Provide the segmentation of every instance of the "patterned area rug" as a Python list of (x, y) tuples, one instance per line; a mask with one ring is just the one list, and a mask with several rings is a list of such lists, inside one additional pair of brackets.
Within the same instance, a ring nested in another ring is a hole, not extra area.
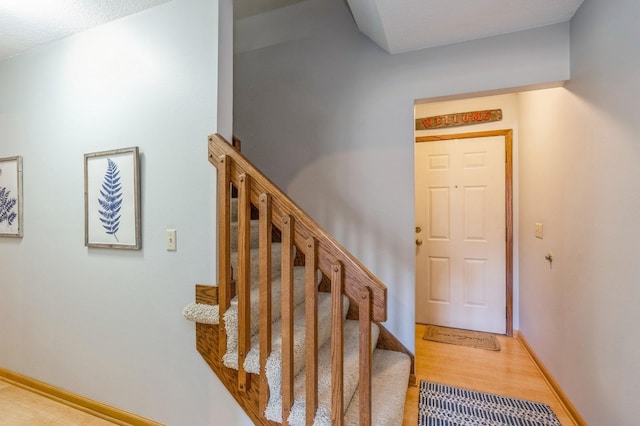
[(496, 337), (492, 334), (474, 331), (450, 328), (431, 325), (427, 325), (424, 334), (423, 339), (438, 342), (466, 346), (488, 350), (499, 351), (500, 345)]
[(420, 386), (418, 426), (425, 426), (533, 426), (562, 426), (556, 416), (548, 405), (541, 403), (495, 395), (421, 380)]

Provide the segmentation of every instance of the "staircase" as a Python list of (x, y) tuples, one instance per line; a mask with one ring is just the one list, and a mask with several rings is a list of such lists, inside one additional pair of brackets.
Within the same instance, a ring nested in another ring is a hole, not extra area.
[(217, 168), (218, 264), (218, 286), (196, 285), (196, 301), (184, 309), (185, 317), (196, 322), (196, 341), (198, 351), (255, 424), (326, 425), (401, 425), (406, 389), (409, 384), (415, 385), (413, 355), (379, 323), (386, 321), (386, 287), (356, 259), (323, 230), (220, 135), (211, 135), (209, 139), (209, 161)]

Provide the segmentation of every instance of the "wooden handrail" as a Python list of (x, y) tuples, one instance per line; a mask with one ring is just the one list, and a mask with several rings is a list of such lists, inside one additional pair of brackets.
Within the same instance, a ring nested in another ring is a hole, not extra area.
[[(371, 320), (386, 318), (386, 287), (328, 234), (297, 207), (294, 203), (223, 139), (218, 135), (209, 137), (209, 160), (218, 168), (219, 298), (219, 316), (221, 320), (230, 307), (232, 290), (231, 251), (231, 193), (238, 193), (238, 257), (237, 261), (238, 317), (238, 359), (237, 390), (243, 393), (251, 391), (251, 375), (245, 369), (245, 360), (251, 349), (251, 218), (252, 204), (258, 206), (259, 260), (259, 333), (260, 351), (259, 358), (261, 375), (258, 394), (260, 411), (264, 413), (270, 397), (266, 375), (266, 364), (272, 350), (272, 267), (271, 253), (274, 225), (279, 229), (281, 237), (281, 382), (282, 422), (285, 426), (294, 404), (294, 325), (294, 266), (304, 264), (305, 314), (305, 358), (306, 425), (312, 425), (318, 408), (318, 269), (331, 279), (331, 417), (333, 425), (344, 425), (345, 400), (344, 391), (344, 313), (343, 295), (347, 295), (357, 306), (360, 313), (359, 324), (359, 405), (360, 426), (371, 426)], [(227, 352), (226, 327), (219, 327), (218, 354)]]
[(372, 320), (376, 322), (385, 322), (387, 318), (386, 300), (387, 292), (387, 287), (359, 261), (344, 248), (328, 233), (306, 214), (285, 194), (234, 148), (219, 134), (209, 136), (208, 152), (209, 161), (218, 168), (220, 176), (221, 157), (231, 157), (230, 181), (237, 187), (239, 175), (244, 174), (250, 175), (253, 179), (251, 187), (251, 201), (255, 206), (259, 205), (259, 198), (261, 194), (266, 193), (271, 194), (273, 222), (277, 226), (282, 223), (283, 216), (289, 215), (296, 219), (295, 239), (295, 245), (303, 248), (309, 238), (314, 237), (318, 243), (318, 267), (327, 277), (331, 276), (332, 265), (339, 261), (343, 264), (345, 293), (353, 302), (357, 301), (362, 288), (369, 287), (372, 294)]

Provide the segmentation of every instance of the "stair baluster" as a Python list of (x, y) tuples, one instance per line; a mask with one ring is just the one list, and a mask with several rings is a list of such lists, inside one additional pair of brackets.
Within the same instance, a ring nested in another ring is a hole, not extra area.
[(244, 365), (245, 359), (251, 347), (251, 314), (250, 309), (251, 305), (250, 296), (251, 287), (250, 250), (251, 226), (251, 208), (250, 197), (251, 179), (249, 175), (243, 174), (238, 177), (239, 184), (238, 193), (239, 197), (238, 202), (238, 272), (237, 276), (238, 306), (238, 386), (241, 391), (246, 391), (250, 389), (251, 383), (251, 375), (245, 371)]
[(305, 362), (306, 376), (306, 413), (305, 417), (307, 426), (312, 426), (318, 405), (318, 307), (317, 303), (318, 289), (317, 277), (316, 273), (317, 269), (317, 240), (311, 236), (307, 242), (305, 254), (305, 291), (306, 303), (305, 307), (306, 331), (305, 329), (306, 336), (305, 340), (306, 344)]
[(295, 219), (291, 216), (287, 215), (282, 218), (282, 322), (282, 408), (283, 424), (288, 424), (287, 420), (294, 402), (293, 347), (294, 340), (293, 329), (294, 325), (293, 280)]
[(332, 266), (331, 287), (332, 313), (332, 319), (331, 354), (332, 356), (331, 369), (332, 414), (331, 412), (332, 425), (338, 426), (342, 426), (343, 422), (344, 408), (343, 395), (344, 391), (343, 374), (344, 351), (343, 330), (343, 305), (342, 301), (344, 274), (343, 266), (341, 262), (337, 262)]
[(371, 292), (369, 288), (365, 287), (360, 291), (359, 310), (359, 326), (360, 330), (359, 347), (359, 408), (359, 416), (360, 424), (371, 425), (371, 372), (372, 368), (371, 351)]
[(272, 246), (272, 199), (270, 194), (262, 193), (259, 198), (259, 210), (260, 214), (259, 219), (259, 252), (260, 284), (260, 324), (259, 328), (260, 348), (260, 399), (259, 406), (261, 412), (265, 412), (269, 398), (269, 391), (268, 382), (266, 376), (266, 362), (271, 352), (272, 328), (271, 298), (272, 286), (271, 274), (272, 264), (271, 250)]
[[(223, 155), (218, 158), (217, 173), (217, 185), (218, 199), (217, 203), (218, 229), (218, 282), (219, 318), (222, 319), (224, 314), (230, 306), (231, 294), (231, 222), (231, 158), (227, 155)], [(219, 327), (218, 345), (220, 354), (225, 354), (227, 347), (227, 337), (224, 326)]]

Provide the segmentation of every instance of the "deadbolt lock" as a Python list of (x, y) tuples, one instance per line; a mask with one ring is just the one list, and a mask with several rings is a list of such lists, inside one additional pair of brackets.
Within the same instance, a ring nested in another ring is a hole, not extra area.
[(420, 228), (422, 227), (417, 226), (416, 228), (415, 226), (415, 231), (416, 233), (420, 233), (422, 229)]

